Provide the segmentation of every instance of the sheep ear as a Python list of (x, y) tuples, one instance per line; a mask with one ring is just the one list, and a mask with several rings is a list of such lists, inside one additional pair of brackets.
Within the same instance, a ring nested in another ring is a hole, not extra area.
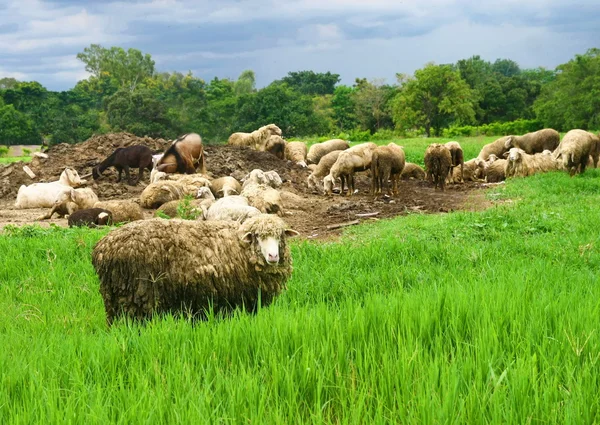
[(505, 148), (509, 149), (512, 145), (512, 137), (508, 137), (505, 142)]
[(507, 152), (503, 154), (504, 159), (505, 158), (508, 158), (509, 154), (509, 152)]
[(236, 190), (235, 189), (231, 189), (231, 192), (235, 194), (235, 195), (239, 195), (239, 192)]
[(287, 237), (294, 237), (299, 236), (299, 232), (296, 231), (291, 229), (286, 229), (284, 232)]
[(241, 239), (242, 239), (242, 241), (249, 244), (252, 243), (252, 233), (250, 232), (248, 232), (244, 234)]

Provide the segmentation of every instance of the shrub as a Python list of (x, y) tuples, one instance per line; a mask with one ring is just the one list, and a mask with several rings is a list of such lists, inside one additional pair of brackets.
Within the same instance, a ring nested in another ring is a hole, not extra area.
[(542, 128), (542, 124), (537, 120), (528, 120), (521, 119), (510, 122), (500, 123), (492, 123), (479, 126), (452, 126), (443, 130), (443, 137), (453, 138), (454, 137), (471, 137), (483, 135), (488, 136), (502, 136), (512, 134), (519, 135), (538, 130)]
[(0, 157), (3, 157), (7, 155), (9, 150), (8, 146), (0, 146)]

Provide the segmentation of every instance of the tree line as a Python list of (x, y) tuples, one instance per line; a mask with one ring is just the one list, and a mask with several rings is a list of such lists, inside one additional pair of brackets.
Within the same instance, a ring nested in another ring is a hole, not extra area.
[(398, 74), (394, 85), (381, 80), (356, 79), (354, 85), (342, 85), (338, 74), (307, 71), (292, 72), (261, 89), (256, 89), (254, 72), (246, 69), (236, 80), (215, 78), (207, 82), (189, 73), (157, 72), (151, 56), (136, 49), (91, 45), (77, 55), (91, 76), (78, 82), (72, 89), (60, 92), (49, 91), (38, 82), (21, 82), (11, 78), (0, 79), (0, 144), (36, 144), (45, 139), (51, 144), (81, 142), (95, 133), (128, 131), (137, 135), (170, 138), (189, 132), (199, 132), (207, 142), (223, 142), (232, 132), (253, 130), (268, 123), (277, 123), (287, 138), (315, 135), (341, 135), (352, 140), (365, 140), (378, 134), (384, 138), (396, 135), (441, 135), (448, 129), (470, 126), (498, 128), (495, 123), (508, 123), (518, 120), (531, 120), (536, 126), (567, 130), (573, 128), (600, 129), (600, 49), (593, 48), (551, 71), (543, 68), (521, 69), (515, 61), (503, 58), (490, 63), (477, 55), (451, 64), (427, 64), (412, 75)]

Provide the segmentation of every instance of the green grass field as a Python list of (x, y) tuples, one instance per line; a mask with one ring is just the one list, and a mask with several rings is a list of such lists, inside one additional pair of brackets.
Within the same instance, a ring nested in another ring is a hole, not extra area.
[(32, 157), (30, 156), (26, 156), (22, 157), (0, 157), (0, 164), (6, 164), (20, 161), (24, 162), (28, 162), (31, 161)]
[[(499, 203), (484, 212), (458, 212), (442, 215), (410, 215), (348, 229), (340, 241), (323, 243), (297, 241), (292, 244), (294, 272), (287, 292), (255, 316), (239, 314), (230, 319), (196, 323), (165, 317), (142, 326), (121, 322), (108, 331), (90, 255), (93, 246), (108, 230), (23, 228), (0, 235), (0, 277), (0, 424), (287, 424), (310, 423), (360, 424), (399, 423), (406, 424), (459, 423), (463, 424), (598, 423), (600, 412), (600, 285), (600, 231), (600, 170), (590, 170), (573, 178), (562, 172), (511, 180), (486, 195)], [(411, 154), (432, 141), (400, 141)]]

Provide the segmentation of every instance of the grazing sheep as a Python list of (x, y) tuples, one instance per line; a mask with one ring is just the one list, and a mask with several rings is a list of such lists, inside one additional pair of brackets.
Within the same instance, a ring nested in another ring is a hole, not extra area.
[(600, 141), (597, 136), (592, 133), (579, 129), (575, 129), (569, 131), (563, 138), (560, 144), (554, 152), (554, 156), (556, 160), (560, 160), (565, 170), (568, 170), (571, 176), (577, 173), (583, 173), (587, 165), (590, 154), (593, 159), (594, 164), (597, 164), (598, 160), (599, 147)]
[(84, 226), (89, 227), (95, 227), (108, 225), (112, 223), (112, 214), (110, 211), (100, 208), (90, 208), (79, 210), (68, 216), (68, 221), (69, 227), (80, 227)]
[(34, 183), (28, 186), (22, 185), (19, 189), (15, 203), (15, 207), (19, 209), (36, 208), (49, 208), (53, 206), (56, 199), (62, 192), (71, 190), (71, 188), (81, 186), (87, 182), (81, 179), (76, 170), (70, 168), (66, 168), (61, 174), (58, 181), (43, 183)]
[(286, 141), (281, 137), (277, 135), (273, 135), (268, 138), (265, 147), (265, 151), (270, 153), (278, 158), (284, 160), (285, 156)]
[(554, 129), (548, 128), (526, 134), (521, 136), (507, 136), (505, 140), (505, 149), (518, 148), (522, 149), (525, 153), (530, 154), (540, 153), (546, 150), (554, 151), (558, 147), (560, 140), (560, 134)]
[(484, 145), (479, 154), (477, 158), (484, 161), (488, 159), (489, 155), (493, 154), (500, 158), (509, 150), (506, 146), (507, 135), (498, 139), (491, 143)]
[(349, 149), (349, 145), (347, 141), (340, 139), (332, 139), (323, 142), (314, 144), (310, 147), (306, 156), (307, 162), (309, 164), (318, 164), (321, 158), (327, 154), (333, 151)]
[(520, 148), (511, 148), (508, 153), (504, 154), (507, 159), (505, 171), (506, 177), (524, 177), (538, 173), (548, 172), (557, 169), (557, 163), (551, 155), (541, 153), (530, 155)]
[(302, 167), (307, 167), (306, 159), (307, 151), (307, 145), (303, 142), (287, 142), (285, 149), (285, 159), (292, 161), (298, 165)]
[(213, 180), (210, 184), (210, 188), (215, 198), (221, 198), (226, 196), (237, 195), (241, 192), (242, 186), (235, 178), (230, 176), (226, 176)]
[(263, 213), (276, 214), (282, 217), (283, 213), (283, 205), (279, 191), (269, 186), (262, 184), (252, 184), (242, 188), (241, 195), (247, 198), (250, 205), (255, 207)]
[(330, 172), (323, 180), (325, 194), (331, 194), (334, 185), (339, 177), (341, 181), (341, 193), (343, 193), (344, 187), (344, 182), (347, 181), (348, 191), (347, 196), (351, 196), (354, 192), (355, 188), (354, 181), (354, 173), (358, 171), (364, 171), (370, 169), (373, 151), (378, 147), (376, 144), (369, 142), (356, 145), (342, 152), (330, 170)]
[(124, 223), (139, 220), (143, 220), (143, 214), (140, 205), (135, 202), (127, 200), (112, 200), (108, 201), (102, 201), (94, 203), (94, 208), (101, 208), (110, 211), (112, 214), (112, 219), (113, 223)]
[(318, 191), (323, 193), (323, 188), (321, 187), (320, 180), (324, 178), (329, 173), (331, 168), (338, 158), (342, 150), (336, 150), (326, 154), (322, 157), (314, 170), (309, 176), (307, 180), (307, 184), (309, 189)]
[(416, 164), (412, 163), (406, 162), (403, 170), (401, 174), (401, 179), (406, 180), (412, 178), (416, 180), (425, 180), (425, 172), (422, 167)]
[(497, 159), (494, 154), (492, 157), (491, 154), (487, 161), (482, 164), (483, 168), (484, 178), (487, 183), (497, 183), (506, 180), (506, 168), (508, 161), (504, 159)]
[[(147, 168), (150, 172), (153, 167), (153, 158), (152, 151), (147, 147), (143, 145), (135, 145), (131, 146), (118, 148), (108, 157), (97, 166), (92, 169), (93, 180), (99, 179), (103, 172), (108, 168), (113, 166), (117, 169), (118, 173), (117, 183), (121, 181), (122, 172), (124, 171), (128, 184), (133, 185), (137, 184), (142, 178), (144, 169)], [(132, 181), (130, 175), (130, 167), (139, 169), (137, 180)]]
[(282, 179), (277, 172), (273, 170), (266, 172), (259, 169), (253, 169), (249, 174), (244, 177), (243, 181), (242, 190), (246, 187), (253, 184), (263, 184), (271, 187), (277, 189), (281, 187), (283, 183)]
[(456, 183), (454, 176), (453, 170), (460, 165), (460, 181), (464, 183), (464, 158), (463, 151), (459, 143), (455, 141), (446, 142), (445, 146), (450, 150), (452, 160), (452, 164), (451, 169), (449, 174), (451, 183)]
[(56, 199), (54, 204), (49, 212), (38, 219), (41, 220), (50, 219), (54, 213), (57, 213), (60, 218), (61, 218), (68, 214), (69, 215), (78, 210), (92, 208), (97, 201), (98, 203), (98, 196), (89, 188), (76, 189), (66, 190), (60, 193)]
[(280, 128), (274, 124), (269, 124), (260, 128), (250, 133), (236, 132), (231, 135), (228, 140), (228, 144), (236, 146), (247, 146), (255, 150), (264, 151), (269, 137), (274, 135), (278, 136), (282, 136), (282, 132)]
[(402, 147), (390, 142), (387, 146), (379, 146), (373, 151), (371, 165), (371, 195), (375, 195), (382, 192), (384, 186), (388, 195), (390, 194), (389, 185), (389, 180), (392, 179), (392, 192), (396, 197), (398, 194), (398, 183), (401, 174), (405, 166), (405, 154)]
[(172, 200), (182, 199), (186, 195), (190, 195), (195, 196), (199, 187), (210, 187), (210, 182), (205, 178), (200, 175), (187, 175), (175, 180), (165, 180), (150, 184), (144, 189), (140, 196), (141, 206), (145, 208), (156, 208), (165, 203)]
[(312, 172), (314, 172), (317, 168), (317, 164), (308, 164), (306, 168)]
[(209, 206), (205, 214), (205, 219), (210, 221), (217, 220), (237, 221), (237, 222), (242, 223), (247, 219), (261, 214), (260, 210), (254, 207), (249, 205), (248, 199), (242, 196), (236, 195), (229, 196), (219, 199)]
[(428, 146), (425, 153), (424, 162), (426, 167), (426, 171), (429, 181), (433, 180), (434, 186), (436, 189), (438, 185), (443, 192), (445, 189), (445, 182), (452, 165), (452, 157), (450, 151), (446, 146), (436, 143), (435, 143)]

